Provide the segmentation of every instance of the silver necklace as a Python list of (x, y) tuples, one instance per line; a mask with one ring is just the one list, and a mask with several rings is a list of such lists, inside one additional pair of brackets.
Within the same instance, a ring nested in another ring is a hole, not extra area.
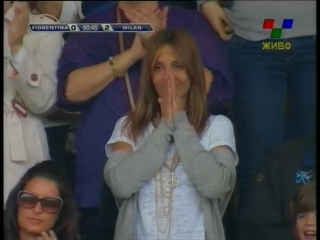
[[(179, 176), (174, 172), (180, 160), (178, 154), (175, 154), (171, 162), (171, 167), (168, 163), (164, 163), (164, 167), (168, 169), (169, 173), (163, 179), (162, 170), (157, 173), (156, 182), (156, 212), (158, 229), (161, 235), (167, 232), (168, 236), (170, 236), (171, 228), (171, 222), (172, 202), (173, 192), (174, 188), (178, 186), (180, 182)], [(163, 214), (159, 214), (158, 207), (158, 181), (160, 184), (160, 202), (162, 210), (161, 213)], [(166, 192), (163, 183), (165, 183), (169, 189), (168, 195)], [(165, 200), (169, 201), (165, 204)]]
[(180, 161), (180, 158), (178, 154), (175, 154), (174, 158), (173, 156), (171, 167), (168, 163), (164, 163), (164, 167), (166, 167), (170, 172), (171, 173), (167, 174), (164, 180), (165, 184), (169, 187), (171, 188), (175, 188), (179, 185), (180, 181), (180, 179), (179, 175), (174, 172)]

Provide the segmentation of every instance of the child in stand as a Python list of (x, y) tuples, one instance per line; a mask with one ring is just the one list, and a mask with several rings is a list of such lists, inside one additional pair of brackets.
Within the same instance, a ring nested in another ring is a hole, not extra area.
[(297, 192), (294, 197), (291, 204), (291, 211), (294, 221), (294, 230), (298, 240), (317, 240), (316, 213), (316, 181), (312, 181), (307, 184), (302, 186)]

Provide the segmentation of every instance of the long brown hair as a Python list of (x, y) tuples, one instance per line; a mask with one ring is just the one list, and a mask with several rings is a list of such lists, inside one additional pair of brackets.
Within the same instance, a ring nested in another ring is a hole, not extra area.
[(205, 127), (208, 116), (207, 108), (206, 87), (204, 76), (203, 66), (198, 48), (194, 39), (186, 30), (178, 29), (167, 29), (169, 28), (161, 30), (153, 36), (147, 44), (147, 54), (143, 60), (140, 75), (140, 82), (138, 98), (136, 102), (136, 107), (135, 111), (129, 113), (123, 128), (128, 129), (129, 137), (135, 141), (145, 130), (150, 123), (158, 118), (161, 114), (160, 106), (157, 100), (159, 98), (151, 79), (151, 71), (157, 54), (162, 47), (168, 44), (177, 54), (186, 68), (190, 83), (190, 87), (187, 94), (186, 107), (186, 113), (190, 123), (194, 128), (198, 134), (202, 133)]

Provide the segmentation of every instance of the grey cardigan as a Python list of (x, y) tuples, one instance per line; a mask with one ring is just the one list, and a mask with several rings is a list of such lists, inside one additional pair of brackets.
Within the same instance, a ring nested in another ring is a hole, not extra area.
[(225, 236), (222, 221), (222, 217), (229, 201), (234, 187), (236, 178), (235, 165), (235, 154), (225, 150), (215, 150), (208, 152), (204, 149), (199, 140), (198, 136), (188, 121), (186, 114), (184, 112), (175, 115), (173, 119), (173, 125), (162, 121), (157, 128), (155, 128), (140, 148), (132, 153), (117, 151), (113, 152), (108, 160), (104, 170), (104, 177), (116, 198), (121, 200), (121, 204), (115, 230), (115, 240), (137, 240), (135, 221), (137, 212), (139, 211), (137, 201), (137, 193), (143, 185), (154, 177), (166, 160), (166, 152), (171, 136), (172, 136), (184, 170), (202, 196), (202, 206), (203, 210), (206, 235), (206, 240), (225, 240)]

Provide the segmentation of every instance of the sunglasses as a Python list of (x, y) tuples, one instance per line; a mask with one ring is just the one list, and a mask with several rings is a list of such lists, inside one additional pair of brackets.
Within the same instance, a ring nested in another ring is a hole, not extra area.
[(17, 200), (17, 205), (23, 208), (29, 209), (33, 209), (39, 201), (43, 211), (49, 213), (59, 213), (62, 207), (63, 202), (61, 198), (55, 197), (45, 197), (40, 199), (35, 195), (32, 193), (25, 191), (21, 191), (18, 193)]

